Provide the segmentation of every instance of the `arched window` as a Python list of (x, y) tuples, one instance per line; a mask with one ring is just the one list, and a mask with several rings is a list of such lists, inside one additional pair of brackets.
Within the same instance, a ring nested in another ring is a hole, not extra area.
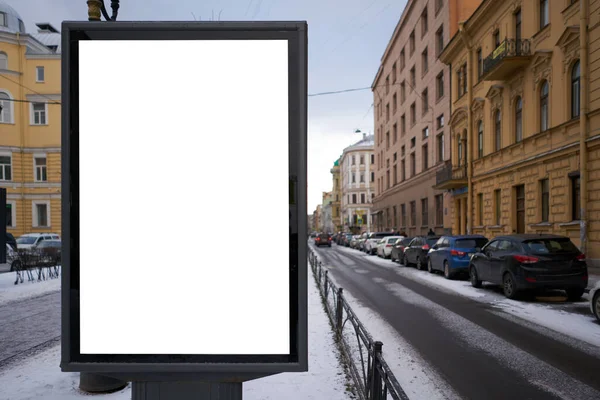
[(495, 134), (494, 137), (494, 149), (495, 151), (499, 151), (501, 149), (502, 145), (502, 140), (501, 119), (501, 111), (497, 110), (495, 114), (494, 123)]
[(519, 95), (516, 100), (515, 109), (515, 142), (519, 142), (522, 141), (523, 137), (522, 122), (522, 99)]
[(0, 52), (0, 69), (7, 70), (8, 68), (8, 57), (6, 53), (2, 52)]
[(478, 150), (478, 158), (484, 157), (483, 156), (483, 121), (480, 120), (478, 123), (478, 134), (477, 138)]
[(579, 60), (572, 66), (571, 77), (571, 117), (574, 118), (579, 117), (580, 113), (580, 62)]
[(0, 107), (2, 107), (0, 114), (0, 123), (13, 123), (13, 110), (11, 98), (8, 94), (4, 92), (0, 92)]
[(545, 80), (541, 85), (540, 94), (540, 131), (546, 131), (549, 127), (549, 86), (548, 81)]
[(462, 140), (461, 135), (458, 135), (458, 139), (457, 137), (458, 143), (458, 166), (461, 166), (462, 164), (463, 152), (462, 144)]

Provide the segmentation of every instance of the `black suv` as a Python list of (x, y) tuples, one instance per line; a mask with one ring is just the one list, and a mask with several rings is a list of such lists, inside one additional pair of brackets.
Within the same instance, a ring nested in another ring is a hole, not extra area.
[(324, 233), (320, 233), (315, 239), (315, 245), (318, 247), (322, 246), (326, 246), (331, 247), (332, 245), (332, 237), (331, 235)]

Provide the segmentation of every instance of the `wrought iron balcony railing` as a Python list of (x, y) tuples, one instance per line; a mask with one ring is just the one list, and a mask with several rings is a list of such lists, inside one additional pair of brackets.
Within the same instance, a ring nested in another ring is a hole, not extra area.
[(527, 39), (505, 39), (496, 49), (483, 60), (483, 75), (486, 74), (507, 58), (512, 57), (526, 57), (531, 55), (531, 42)]
[(462, 180), (467, 179), (466, 164), (458, 167), (452, 165), (452, 161), (446, 161), (441, 169), (436, 172), (436, 186), (453, 180)]

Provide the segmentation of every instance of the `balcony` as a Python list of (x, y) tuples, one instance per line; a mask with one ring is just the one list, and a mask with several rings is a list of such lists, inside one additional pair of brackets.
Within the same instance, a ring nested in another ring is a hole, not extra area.
[(446, 161), (441, 169), (436, 172), (436, 184), (433, 189), (440, 190), (444, 190), (455, 189), (463, 187), (467, 185), (467, 169), (466, 164), (458, 167), (452, 165), (451, 161)]
[(515, 72), (527, 65), (531, 58), (531, 48), (530, 41), (526, 39), (505, 39), (494, 51), (483, 60), (482, 80), (497, 81), (505, 80), (513, 76)]

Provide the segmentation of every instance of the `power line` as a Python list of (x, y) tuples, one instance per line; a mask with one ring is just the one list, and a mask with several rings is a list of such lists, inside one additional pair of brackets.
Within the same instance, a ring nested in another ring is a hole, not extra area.
[(40, 93), (16, 81), (9, 78), (2, 74), (0, 74), (0, 78), (1, 77), (17, 85), (30, 91), (47, 99), (53, 102), (54, 102), (54, 100), (46, 95)]
[(53, 102), (44, 102), (27, 100), (13, 99), (0, 99), (0, 101), (7, 101), (12, 102), (27, 103), (44, 104), (57, 105), (61, 105), (61, 102), (51, 101)]

